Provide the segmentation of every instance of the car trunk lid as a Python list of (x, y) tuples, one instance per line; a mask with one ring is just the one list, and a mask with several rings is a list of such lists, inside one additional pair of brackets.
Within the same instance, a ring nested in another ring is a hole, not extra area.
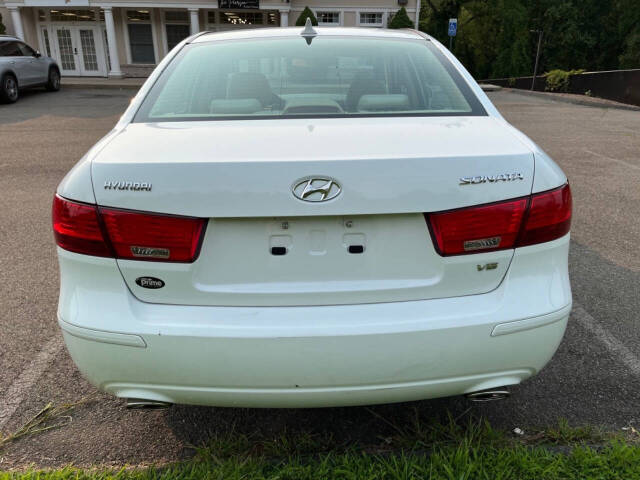
[[(529, 195), (533, 178), (533, 157), (530, 151), (506, 130), (502, 121), (487, 117), (404, 117), (386, 118), (266, 120), (131, 124), (111, 141), (92, 163), (92, 177), (99, 206), (209, 218), (199, 257), (193, 264), (121, 260), (117, 262), (133, 294), (144, 301), (176, 304), (245, 306), (318, 305), (418, 300), (484, 293), (497, 287), (507, 270), (513, 250), (442, 258), (435, 250), (423, 213), (447, 210)], [(314, 202), (299, 199), (301, 190), (311, 178), (321, 179), (315, 186), (335, 182), (328, 201)], [(161, 289), (144, 288), (135, 282), (140, 277), (160, 278), (165, 284)]]

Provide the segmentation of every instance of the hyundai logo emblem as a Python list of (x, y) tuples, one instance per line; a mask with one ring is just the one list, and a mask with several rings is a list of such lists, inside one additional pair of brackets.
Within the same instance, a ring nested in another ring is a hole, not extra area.
[(301, 200), (309, 202), (322, 202), (330, 200), (338, 196), (341, 192), (341, 188), (338, 182), (334, 179), (330, 177), (314, 176), (310, 176), (299, 180), (293, 186), (292, 191), (295, 197)]

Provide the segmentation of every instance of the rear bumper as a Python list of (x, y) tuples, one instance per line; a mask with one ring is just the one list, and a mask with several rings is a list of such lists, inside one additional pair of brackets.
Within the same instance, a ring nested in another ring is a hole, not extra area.
[(571, 295), (567, 271), (568, 236), (550, 243), (516, 250), (510, 270), (499, 288), (487, 294), (447, 299), (377, 304), (306, 307), (193, 307), (147, 304), (136, 299), (129, 293), (113, 260), (87, 257), (59, 250), (61, 273), (61, 294), (58, 316), (68, 348), (79, 369), (98, 387), (117, 396), (151, 399), (176, 403), (257, 407), (305, 407), (386, 403), (452, 395), (518, 383), (539, 371), (551, 359), (563, 336), (571, 306)]

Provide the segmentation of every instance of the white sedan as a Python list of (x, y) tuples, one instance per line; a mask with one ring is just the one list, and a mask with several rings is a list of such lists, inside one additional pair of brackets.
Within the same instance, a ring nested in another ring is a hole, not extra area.
[(565, 174), (538, 146), (506, 122), (462, 65), (437, 41), (416, 31), (308, 27), (198, 34), (182, 42), (158, 66), (114, 128), (87, 153), (59, 185), (53, 203), (53, 223), (61, 275), (58, 320), (73, 361), (92, 383), (140, 408), (174, 403), (253, 407), (305, 407), (374, 404), (466, 394), (478, 400), (503, 398), (512, 386), (539, 372), (552, 357), (564, 334), (572, 302), (567, 266), (572, 199)]

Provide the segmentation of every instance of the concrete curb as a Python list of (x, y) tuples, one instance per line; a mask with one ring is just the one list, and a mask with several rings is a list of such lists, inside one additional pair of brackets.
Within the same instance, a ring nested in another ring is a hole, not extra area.
[(479, 85), (483, 91), (487, 92), (491, 92), (498, 91), (502, 90), (502, 87), (497, 85), (491, 84), (479, 84)]
[(560, 94), (548, 92), (543, 92), (511, 88), (503, 89), (512, 93), (528, 96), (532, 96), (560, 102), (584, 106), (600, 108), (610, 108), (633, 111), (640, 111), (640, 107), (621, 103), (609, 100), (572, 94)]
[(121, 90), (125, 89), (132, 90), (138, 90), (142, 85), (146, 79), (142, 79), (133, 81), (109, 80), (97, 81), (76, 81), (62, 78), (61, 85), (62, 88), (84, 89), (116, 89)]

